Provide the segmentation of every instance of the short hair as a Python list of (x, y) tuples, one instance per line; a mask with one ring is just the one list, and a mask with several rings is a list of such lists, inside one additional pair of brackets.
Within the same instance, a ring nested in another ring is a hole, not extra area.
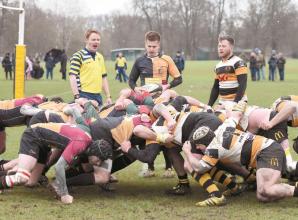
[(155, 31), (150, 31), (146, 33), (145, 36), (145, 42), (146, 40), (151, 41), (159, 41), (160, 43), (160, 38), (161, 38), (159, 33)]
[(94, 29), (88, 29), (85, 33), (85, 39), (88, 39), (92, 33), (96, 33), (96, 34), (100, 35), (100, 32)]
[(235, 42), (234, 38), (228, 35), (219, 35), (218, 40), (219, 42), (225, 40), (227, 40), (233, 47), (235, 43)]

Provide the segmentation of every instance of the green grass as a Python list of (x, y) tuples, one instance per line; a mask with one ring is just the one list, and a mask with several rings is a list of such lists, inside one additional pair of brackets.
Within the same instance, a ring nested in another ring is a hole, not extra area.
[[(208, 208), (198, 208), (193, 205), (208, 195), (192, 181), (192, 194), (184, 197), (171, 197), (164, 194), (164, 190), (176, 184), (176, 179), (165, 179), (161, 178), (163, 171), (163, 160), (160, 156), (156, 162), (157, 177), (145, 180), (137, 175), (143, 164), (137, 162), (116, 174), (120, 181), (115, 193), (103, 193), (95, 186), (76, 188), (73, 195), (75, 199), (73, 205), (65, 206), (58, 202), (46, 188), (31, 189), (23, 187), (17, 187), (11, 191), (0, 195), (0, 219), (129, 219), (235, 219), (296, 219), (298, 214), (297, 199), (290, 198), (275, 203), (265, 204), (257, 202), (255, 193), (251, 192), (228, 200), (228, 204), (224, 207)], [(286, 82), (271, 82), (267, 81), (253, 82), (249, 80), (247, 90), (250, 104), (269, 107), (275, 99), (283, 95), (297, 94), (298, 76), (298, 60), (288, 60), (286, 68)], [(177, 91), (182, 94), (194, 96), (204, 102), (208, 100), (214, 77), (213, 68), (217, 61), (188, 61), (183, 76), (183, 84), (178, 87)], [(43, 79), (26, 81), (26, 96), (39, 93), (49, 96), (60, 95), (68, 101), (72, 99), (69, 82), (62, 80), (57, 66), (53, 81)], [(2, 158), (13, 158), (17, 156), (20, 137), (24, 127), (7, 128), (7, 151)], [(0, 99), (12, 99), (13, 83), (5, 80), (2, 68), (0, 74)], [(109, 82), (113, 98), (117, 97), (118, 91), (126, 86), (114, 80), (113, 62), (107, 62), (109, 74)], [(290, 129), (290, 137), (292, 138), (297, 135), (297, 131)]]

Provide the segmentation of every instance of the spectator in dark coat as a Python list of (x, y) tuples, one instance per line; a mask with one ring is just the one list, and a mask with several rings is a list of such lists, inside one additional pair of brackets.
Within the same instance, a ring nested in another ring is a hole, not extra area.
[(180, 51), (177, 51), (176, 55), (173, 59), (174, 62), (178, 69), (181, 75), (185, 67), (185, 61), (183, 57), (184, 56), (182, 56)]
[(2, 66), (4, 69), (5, 74), (6, 78), (6, 80), (8, 79), (8, 75), (10, 76), (10, 80), (12, 80), (12, 62), (10, 58), (10, 54), (8, 53), (7, 53), (2, 61)]
[(274, 78), (276, 70), (277, 64), (277, 60), (276, 51), (274, 50), (272, 50), (272, 53), (270, 59), (268, 60), (269, 68), (269, 80), (274, 81)]
[(256, 77), (256, 74), (258, 70), (257, 67), (257, 57), (255, 53), (253, 52), (252, 51), (250, 55), (249, 66), (251, 74), (251, 80), (254, 81), (258, 80), (260, 79)]
[(46, 64), (46, 78), (47, 80), (50, 75), (52, 81), (53, 77), (53, 70), (55, 66), (55, 61), (53, 56), (51, 52), (48, 54), (47, 54), (44, 60)]
[(286, 60), (282, 53), (279, 53), (277, 57), (277, 67), (279, 72), (280, 80), (280, 81), (284, 81), (284, 73)]
[(62, 79), (65, 80), (66, 80), (67, 63), (67, 59), (68, 59), (66, 54), (64, 49), (63, 51), (62, 49), (62, 53), (60, 58), (60, 62), (61, 66), (60, 71), (62, 75)]

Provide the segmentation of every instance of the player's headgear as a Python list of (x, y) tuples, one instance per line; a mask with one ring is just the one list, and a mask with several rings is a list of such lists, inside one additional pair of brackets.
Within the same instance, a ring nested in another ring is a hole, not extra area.
[(191, 140), (194, 144), (199, 145), (197, 144), (202, 144), (206, 146), (208, 146), (211, 142), (215, 136), (214, 132), (208, 127), (206, 126), (202, 126), (198, 128), (197, 128), (193, 134)]
[(88, 156), (96, 156), (102, 160), (106, 160), (107, 159), (112, 158), (113, 150), (112, 152), (112, 147), (110, 143), (103, 139), (99, 140), (93, 141), (92, 142), (87, 149), (86, 152)]

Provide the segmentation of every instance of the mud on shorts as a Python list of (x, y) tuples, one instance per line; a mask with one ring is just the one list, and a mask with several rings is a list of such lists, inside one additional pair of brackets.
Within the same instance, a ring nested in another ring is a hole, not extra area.
[(281, 171), (282, 174), (284, 174), (286, 170), (286, 158), (285, 153), (281, 145), (276, 142), (273, 142), (270, 146), (260, 151), (257, 156), (257, 169), (264, 168), (268, 168), (276, 170)]

